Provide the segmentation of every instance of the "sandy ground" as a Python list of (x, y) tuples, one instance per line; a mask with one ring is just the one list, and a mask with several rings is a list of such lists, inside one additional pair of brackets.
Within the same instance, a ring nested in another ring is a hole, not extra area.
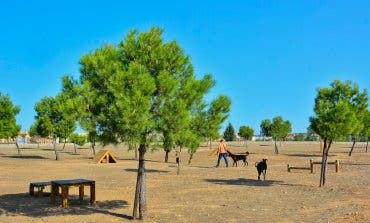
[[(191, 166), (187, 165), (188, 155), (186, 151), (182, 152), (182, 166), (180, 175), (176, 175), (176, 168), (173, 152), (170, 157), (170, 163), (163, 163), (164, 151), (147, 152), (147, 184), (148, 222), (370, 222), (370, 153), (364, 153), (364, 144), (359, 143), (352, 156), (348, 158), (349, 143), (336, 143), (331, 150), (329, 160), (339, 159), (341, 163), (341, 172), (335, 173), (334, 166), (330, 165), (327, 174), (327, 182), (325, 187), (318, 187), (320, 167), (316, 164), (314, 175), (304, 169), (287, 172), (287, 164), (309, 167), (309, 158), (320, 161), (319, 143), (293, 142), (283, 142), (279, 155), (274, 155), (273, 145), (269, 142), (249, 144), (249, 166), (244, 168), (241, 161), (238, 167), (225, 167), (223, 162), (220, 168), (215, 168), (216, 157), (208, 157), (210, 150), (206, 147), (201, 147), (195, 155)], [(136, 175), (137, 162), (134, 158), (134, 152), (122, 147), (109, 146), (120, 162), (113, 164), (92, 164), (92, 151), (87, 148), (78, 149), (78, 155), (73, 155), (72, 145), (68, 145), (60, 154), (61, 160), (55, 162), (52, 145), (23, 145), (22, 156), (18, 156), (14, 145), (0, 145), (0, 222), (20, 223), (25, 222), (128, 222), (132, 213)], [(88, 205), (89, 191), (85, 192), (84, 204), (78, 203), (78, 188), (70, 189), (70, 206), (66, 208), (50, 205), (49, 197), (37, 198), (28, 195), (29, 182), (48, 181), (58, 179), (75, 179), (77, 178), (91, 179), (96, 181), (96, 204)], [(267, 181), (257, 181), (257, 171), (253, 164), (263, 158), (268, 158)], [(235, 151), (246, 151), (244, 144), (235, 142), (227, 145)]]

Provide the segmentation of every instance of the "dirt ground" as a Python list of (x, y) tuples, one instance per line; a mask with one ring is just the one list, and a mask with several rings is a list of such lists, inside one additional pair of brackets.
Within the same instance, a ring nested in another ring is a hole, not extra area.
[[(330, 152), (329, 160), (340, 159), (341, 171), (337, 174), (333, 165), (329, 165), (325, 187), (318, 187), (319, 182), (320, 166), (315, 164), (315, 173), (305, 170), (294, 170), (290, 173), (287, 172), (287, 165), (308, 167), (310, 158), (320, 161), (319, 143), (297, 142), (283, 142), (279, 155), (274, 155), (274, 149), (271, 142), (255, 142), (248, 145), (249, 157), (249, 166), (243, 167), (242, 162), (236, 167), (226, 167), (222, 160), (220, 169), (215, 167), (217, 157), (207, 157), (211, 150), (202, 146), (195, 155), (191, 166), (187, 165), (188, 154), (186, 150), (182, 152), (182, 165), (180, 175), (176, 175), (175, 154), (170, 153), (170, 163), (163, 163), (164, 151), (148, 152), (146, 156), (147, 186), (148, 222), (358, 222), (370, 222), (370, 153), (364, 153), (364, 143), (359, 143), (351, 158), (347, 154), (351, 143), (335, 143)], [(137, 162), (134, 158), (134, 151), (129, 151), (123, 146), (107, 146), (118, 158), (119, 162), (115, 164), (92, 164), (92, 151), (86, 147), (78, 149), (78, 155), (73, 155), (73, 148), (70, 144), (60, 153), (61, 161), (55, 161), (52, 145), (22, 145), (22, 156), (18, 156), (14, 145), (0, 145), (0, 222), (20, 223), (25, 222), (128, 222), (132, 214), (136, 176)], [(96, 204), (88, 205), (89, 193), (87, 188), (83, 204), (78, 203), (78, 188), (70, 188), (70, 207), (51, 206), (49, 197), (37, 198), (28, 195), (29, 182), (47, 181), (59, 179), (76, 179), (78, 178), (92, 179), (96, 181)], [(263, 158), (268, 158), (267, 180), (257, 181), (257, 173), (254, 163)], [(233, 151), (245, 151), (244, 142), (227, 143)]]

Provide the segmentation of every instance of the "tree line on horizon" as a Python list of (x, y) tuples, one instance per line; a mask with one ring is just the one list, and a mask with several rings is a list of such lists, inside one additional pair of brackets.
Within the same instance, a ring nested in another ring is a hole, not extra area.
[[(36, 117), (30, 129), (30, 133), (35, 136), (52, 137), (56, 161), (60, 159), (56, 146), (57, 138), (66, 139), (70, 137), (77, 143), (87, 142), (73, 134), (78, 123), (86, 132), (94, 154), (96, 143), (126, 143), (130, 149), (138, 151), (138, 169), (133, 214), (133, 218), (145, 219), (147, 213), (146, 192), (145, 155), (149, 149), (161, 146), (165, 152), (165, 162), (168, 162), (168, 155), (173, 149), (177, 149), (178, 173), (180, 168), (182, 148), (188, 148), (189, 163), (202, 142), (217, 139), (223, 122), (228, 118), (231, 105), (230, 97), (219, 95), (209, 103), (205, 101), (204, 97), (216, 83), (211, 74), (205, 74), (202, 78), (197, 79), (189, 57), (185, 54), (176, 41), (164, 42), (161, 29), (153, 28), (146, 32), (130, 31), (118, 45), (106, 45), (82, 56), (80, 63), (80, 79), (76, 80), (66, 74), (62, 79), (62, 90), (54, 97), (45, 97), (35, 104)], [(353, 145), (349, 154), (351, 155), (356, 141), (362, 137), (370, 140), (370, 113), (368, 107), (368, 98), (366, 89), (361, 92), (357, 84), (350, 82), (333, 81), (329, 87), (317, 89), (314, 108), (314, 116), (310, 117), (310, 129), (321, 137), (324, 143), (320, 181), (320, 186), (325, 185), (325, 176), (328, 153), (333, 141), (352, 135)], [(0, 93), (0, 138), (13, 138), (19, 133), (20, 126), (16, 124), (15, 117), (21, 109), (12, 103), (9, 96)], [(272, 137), (275, 142), (275, 153), (280, 154), (276, 142), (284, 139), (291, 131), (291, 123), (279, 116), (261, 121), (261, 131), (264, 135)], [(254, 130), (248, 126), (240, 126), (239, 135), (249, 141), (254, 134)], [(230, 122), (222, 136), (228, 141), (234, 140), (235, 132)]]

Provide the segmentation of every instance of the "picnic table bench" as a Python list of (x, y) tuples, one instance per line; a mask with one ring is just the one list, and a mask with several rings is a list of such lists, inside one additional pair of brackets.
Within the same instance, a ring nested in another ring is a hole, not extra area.
[(51, 181), (51, 194), (50, 198), (51, 204), (55, 205), (56, 201), (56, 197), (60, 187), (61, 189), (61, 193), (62, 199), (61, 203), (62, 207), (66, 207), (68, 205), (68, 201), (69, 187), (79, 187), (79, 199), (81, 203), (83, 201), (84, 193), (84, 186), (90, 186), (90, 202), (91, 204), (95, 202), (95, 181), (91, 180), (81, 179), (72, 179), (70, 180), (59, 180)]
[(37, 189), (37, 197), (43, 197), (44, 195), (43, 191), (46, 186), (50, 186), (51, 184), (51, 182), (49, 181), (47, 182), (31, 182), (29, 188), (29, 193), (31, 196), (35, 196), (35, 192), (34, 190), (36, 186)]

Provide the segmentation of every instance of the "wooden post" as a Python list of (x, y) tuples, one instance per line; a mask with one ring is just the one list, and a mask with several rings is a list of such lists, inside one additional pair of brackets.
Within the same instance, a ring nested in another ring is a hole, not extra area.
[(336, 160), (335, 163), (335, 170), (337, 174), (339, 171), (339, 160)]
[(51, 191), (50, 200), (51, 204), (55, 205), (56, 200), (56, 196), (57, 194), (59, 189), (57, 185), (54, 184), (56, 183), (52, 183), (51, 186)]
[(68, 186), (62, 186), (62, 207), (66, 207), (68, 204)]
[(292, 172), (290, 170), (290, 166), (291, 165), (287, 164), (287, 168), (288, 172)]
[(90, 185), (90, 203), (92, 204), (94, 203), (96, 198), (95, 197), (95, 182), (92, 182)]
[(82, 203), (84, 195), (84, 187), (85, 186), (81, 185), (79, 187), (79, 199), (81, 203)]
[(315, 173), (312, 171), (314, 171), (313, 167), (314, 169), (313, 159), (310, 159), (310, 165), (311, 173)]
[(32, 197), (34, 194), (34, 185), (31, 183), (29, 187), (29, 193)]

